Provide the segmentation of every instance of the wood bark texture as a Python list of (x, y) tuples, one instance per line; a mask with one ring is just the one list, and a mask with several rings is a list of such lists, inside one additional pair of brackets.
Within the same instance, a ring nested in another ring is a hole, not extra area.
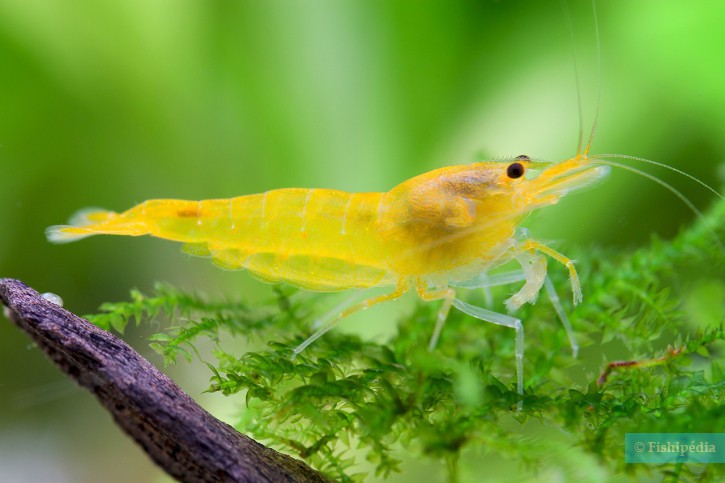
[(37, 292), (18, 280), (0, 278), (0, 299), (7, 308), (6, 315), (32, 339), (68, 376), (93, 393), (125, 432), (138, 442), (151, 458), (171, 476), (181, 481), (200, 482), (324, 482), (326, 478), (302, 462), (260, 444), (209, 414), (165, 375), (122, 340), (44, 298)]

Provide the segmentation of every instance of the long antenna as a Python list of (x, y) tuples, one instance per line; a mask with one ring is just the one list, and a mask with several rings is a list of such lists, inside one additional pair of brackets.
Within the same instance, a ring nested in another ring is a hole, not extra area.
[(564, 10), (570, 32), (572, 59), (573, 57), (574, 70), (578, 108), (579, 126), (579, 130), (577, 148), (577, 155), (588, 155), (597, 130), (601, 99), (601, 90), (602, 58), (600, 32), (596, 4), (596, 0), (592, 0), (592, 12), (595, 32), (597, 59), (597, 69), (596, 102), (592, 127), (586, 146), (582, 151), (584, 140), (582, 94), (581, 84), (576, 53), (576, 39), (572, 16), (567, 0), (562, 0), (562, 7)]
[(596, 6), (596, 0), (592, 0), (592, 8), (595, 30), (597, 61), (597, 93), (594, 119), (591, 132), (585, 149), (583, 154), (586, 156), (589, 152), (598, 126), (599, 115), (601, 99), (601, 92), (602, 58), (600, 32)]
[[(719, 237), (714, 229), (708, 224), (705, 216), (685, 195), (668, 183), (660, 179), (655, 176), (628, 165), (613, 161), (596, 156), (594, 163), (607, 165), (632, 172), (646, 178), (651, 180), (667, 189), (676, 196), (694, 213), (697, 218), (713, 236), (716, 243), (721, 251), (725, 250)], [(625, 156), (616, 156), (615, 157), (627, 158), (643, 160), (640, 158)], [(694, 181), (700, 181), (693, 177)], [(703, 182), (699, 182), (708, 188)], [(722, 197), (717, 191), (718, 196)], [(674, 168), (675, 171), (679, 171)]]
[(603, 154), (592, 156), (592, 159), (609, 158), (629, 159), (654, 165), (672, 171), (685, 177), (697, 183), (721, 199), (725, 200), (725, 196), (698, 178), (688, 173), (676, 168), (663, 163), (635, 156), (618, 154)]
[(576, 92), (578, 109), (579, 125), (579, 129), (576, 152), (578, 157), (582, 152), (583, 140), (584, 136), (583, 131), (583, 111), (582, 104), (581, 85), (578, 65), (576, 53), (576, 39), (573, 22), (570, 9), (567, 0), (561, 0), (562, 9), (563, 9), (568, 26), (570, 35), (572, 60), (573, 60), (575, 81), (576, 85)]

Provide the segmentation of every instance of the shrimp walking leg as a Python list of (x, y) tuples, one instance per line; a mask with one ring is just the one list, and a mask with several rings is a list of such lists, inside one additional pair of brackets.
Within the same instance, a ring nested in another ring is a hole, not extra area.
[(575, 334), (570, 322), (561, 304), (560, 300), (553, 284), (547, 275), (544, 282), (544, 287), (548, 297), (566, 331), (567, 335), (569, 339), (573, 357), (576, 358), (578, 355), (579, 346), (576, 340)]
[(475, 289), (482, 289), (484, 293), (485, 304), (490, 310), (493, 306), (493, 297), (490, 288), (496, 286), (507, 285), (518, 282), (525, 281), (526, 277), (524, 273), (521, 269), (497, 273), (490, 275), (486, 272), (482, 272), (475, 277), (464, 282), (458, 282), (453, 285), (458, 288)]
[(516, 312), (524, 303), (534, 303), (536, 300), (546, 277), (546, 259), (542, 256), (534, 253), (524, 252), (514, 254), (519, 263), (525, 278), (525, 284), (518, 292), (505, 301), (506, 308), (510, 314)]
[(357, 302), (364, 299), (365, 295), (360, 293), (354, 293), (354, 294), (346, 298), (322, 315), (318, 317), (312, 325), (313, 329), (318, 329), (340, 315), (343, 311), (352, 306)]
[[(512, 302), (521, 303), (529, 302), (533, 303), (543, 286), (552, 305), (567, 334), (574, 357), (577, 357), (579, 348), (569, 319), (564, 311), (557, 293), (546, 271), (546, 260), (543, 256), (525, 252), (516, 255), (526, 279), (526, 285), (505, 303), (510, 312), (512, 308), (517, 309)], [(557, 254), (556, 259), (563, 262), (570, 270), (570, 275), (576, 305), (577, 295), (581, 301), (581, 292), (578, 277), (572, 261), (552, 250), (546, 254)], [(544, 246), (535, 242), (539, 248)]]
[(446, 320), (456, 294), (455, 290), (451, 288), (447, 288), (431, 290), (427, 290), (425, 285), (419, 282), (417, 286), (417, 291), (420, 298), (425, 301), (431, 301), (443, 299), (443, 303), (438, 311), (436, 323), (433, 334), (430, 340), (428, 350), (431, 351), (435, 348), (439, 337)]
[(565, 266), (568, 270), (570, 275), (570, 282), (572, 287), (573, 303), (575, 306), (582, 301), (582, 296), (581, 285), (573, 261), (560, 253), (541, 243), (534, 240), (527, 240), (521, 244), (522, 251), (539, 251), (549, 256)]
[(397, 299), (406, 293), (409, 287), (407, 282), (401, 281), (393, 292), (383, 295), (374, 297), (367, 299), (344, 310), (326, 323), (316, 331), (300, 345), (293, 350), (292, 360), (300, 353), (311, 344), (333, 328), (341, 320), (359, 311), (381, 303)]
[(520, 269), (518, 269), (489, 275), (487, 272), (483, 272), (471, 279), (464, 282), (456, 282), (454, 287), (470, 289), (486, 288), (510, 284), (526, 280), (524, 272)]
[[(519, 269), (488, 275), (483, 273), (474, 278), (463, 283), (456, 283), (456, 287), (472, 289), (485, 288), (502, 285), (506, 285), (526, 280), (523, 270)], [(547, 296), (566, 332), (571, 346), (573, 357), (578, 357), (579, 348), (574, 331), (567, 315), (562, 306), (561, 301), (549, 277), (545, 276), (544, 286)]]
[[(498, 313), (485, 309), (471, 305), (456, 298), (453, 301), (453, 306), (470, 316), (494, 324), (512, 328), (516, 331), (515, 349), (517, 381), (517, 389), (519, 394), (523, 396), (523, 366), (524, 344), (524, 328), (520, 319), (507, 315)], [(522, 399), (518, 404), (518, 409), (522, 410)]]

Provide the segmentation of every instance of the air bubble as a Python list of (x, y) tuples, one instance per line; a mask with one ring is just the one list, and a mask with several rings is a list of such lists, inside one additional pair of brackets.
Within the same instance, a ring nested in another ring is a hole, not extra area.
[(46, 300), (60, 307), (63, 307), (63, 299), (59, 296), (53, 293), (47, 292), (48, 293), (44, 293), (40, 296)]

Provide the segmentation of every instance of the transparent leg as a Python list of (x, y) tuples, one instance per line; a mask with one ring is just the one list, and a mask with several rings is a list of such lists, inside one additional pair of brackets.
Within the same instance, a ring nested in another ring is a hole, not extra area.
[(456, 294), (454, 289), (450, 288), (427, 290), (425, 286), (419, 282), (417, 286), (417, 290), (421, 299), (425, 301), (431, 301), (443, 299), (443, 303), (438, 311), (436, 323), (433, 334), (429, 343), (428, 351), (432, 351), (436, 345)]
[(334, 318), (338, 316), (349, 307), (353, 306), (356, 303), (364, 299), (366, 295), (361, 293), (353, 293), (353, 294), (345, 298), (335, 306), (322, 315), (317, 318), (312, 325), (313, 329), (318, 329), (326, 324)]
[(299, 346), (295, 348), (291, 357), (292, 360), (307, 347), (334, 327), (341, 320), (356, 312), (366, 309), (374, 305), (399, 298), (407, 291), (409, 287), (407, 283), (399, 283), (395, 291), (391, 293), (370, 298), (351, 306), (339, 313), (324, 324)]
[(524, 273), (521, 269), (518, 269), (489, 275), (487, 272), (483, 272), (475, 277), (464, 282), (456, 283), (455, 287), (468, 289), (487, 288), (515, 283), (527, 280)]
[(522, 250), (536, 250), (549, 256), (564, 265), (569, 271), (572, 290), (573, 304), (576, 305), (582, 301), (582, 294), (580, 282), (574, 265), (574, 261), (566, 257), (560, 253), (539, 242), (532, 240), (527, 240), (521, 245)]
[(578, 355), (579, 347), (575, 337), (575, 334), (570, 322), (561, 304), (560, 300), (553, 284), (548, 276), (545, 279), (544, 285), (547, 295), (553, 306), (561, 322), (564, 327), (570, 342), (572, 353), (575, 359)]
[[(512, 328), (516, 331), (515, 350), (516, 362), (517, 384), (518, 393), (523, 397), (523, 366), (524, 344), (524, 328), (520, 319), (508, 315), (502, 314), (471, 305), (458, 299), (454, 299), (453, 304), (456, 308), (469, 315), (480, 320), (498, 325)], [(517, 408), (521, 410), (523, 406), (523, 400), (519, 400)]]
[[(506, 285), (526, 280), (527, 276), (522, 269), (515, 270), (488, 275), (485, 272), (465, 282), (455, 284), (456, 287), (471, 289), (486, 288), (502, 285)], [(576, 340), (575, 333), (568, 318), (562, 306), (561, 301), (550, 279), (546, 276), (543, 283), (549, 300), (554, 308), (556, 313), (566, 332), (571, 346), (573, 357), (578, 357), (579, 346)]]
[(524, 303), (535, 303), (544, 282), (546, 275), (547, 262), (544, 256), (533, 253), (525, 252), (515, 254), (515, 258), (519, 263), (525, 278), (525, 284), (518, 292), (505, 301), (506, 308), (510, 314), (516, 312)]

